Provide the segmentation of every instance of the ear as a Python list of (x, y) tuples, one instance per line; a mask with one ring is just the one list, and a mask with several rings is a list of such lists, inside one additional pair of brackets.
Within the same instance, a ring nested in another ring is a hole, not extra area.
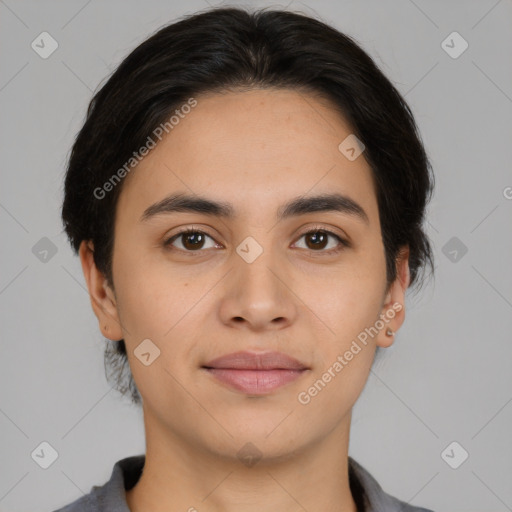
[[(405, 293), (410, 283), (409, 258), (409, 246), (404, 246), (400, 251), (396, 259), (397, 275), (396, 279), (390, 286), (383, 303), (380, 317), (383, 321), (385, 325), (378, 333), (376, 341), (377, 346), (385, 348), (391, 346), (395, 338), (395, 334), (403, 323), (405, 319)], [(388, 329), (392, 330), (394, 334), (389, 336), (385, 333)]]
[(82, 240), (79, 250), (79, 254), (85, 279), (88, 287), (92, 308), (99, 322), (99, 326), (103, 336), (114, 341), (122, 339), (123, 335), (119, 319), (115, 295), (103, 274), (98, 270), (94, 261), (94, 249), (92, 241), (88, 241)]

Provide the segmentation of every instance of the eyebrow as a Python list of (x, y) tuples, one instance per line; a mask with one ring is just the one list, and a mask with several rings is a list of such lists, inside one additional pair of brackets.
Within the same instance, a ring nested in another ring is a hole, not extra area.
[[(363, 208), (355, 201), (347, 196), (335, 193), (312, 196), (301, 196), (294, 198), (279, 208), (276, 216), (278, 221), (292, 217), (317, 212), (339, 212), (353, 217), (369, 225), (369, 217)], [(173, 194), (148, 207), (141, 216), (140, 221), (144, 222), (157, 215), (178, 212), (190, 212), (228, 219), (236, 218), (235, 210), (232, 204), (195, 195)]]

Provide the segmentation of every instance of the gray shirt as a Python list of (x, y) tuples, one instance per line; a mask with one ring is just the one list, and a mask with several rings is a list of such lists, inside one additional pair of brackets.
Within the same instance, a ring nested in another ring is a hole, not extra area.
[[(145, 461), (145, 455), (137, 455), (122, 459), (115, 463), (110, 479), (103, 486), (93, 486), (91, 492), (81, 497), (64, 507), (52, 512), (131, 512), (127, 504), (125, 491), (134, 487), (141, 475)], [(349, 469), (365, 492), (368, 498), (369, 504), (363, 512), (433, 512), (428, 509), (412, 506), (385, 493), (375, 479), (362, 466), (349, 456)]]

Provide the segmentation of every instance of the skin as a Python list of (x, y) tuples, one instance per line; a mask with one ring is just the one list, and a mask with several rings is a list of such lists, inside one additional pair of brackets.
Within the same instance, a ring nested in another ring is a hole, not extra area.
[[(298, 403), (297, 395), (310, 387), (351, 345), (358, 335), (398, 303), (404, 306), (404, 295), (410, 281), (407, 246), (397, 261), (398, 279), (386, 290), (385, 258), (376, 197), (369, 166), (362, 156), (350, 162), (337, 147), (353, 130), (325, 100), (290, 90), (255, 90), (199, 96), (197, 106), (164, 138), (124, 180), (117, 207), (113, 259), (114, 292), (94, 264), (91, 243), (82, 242), (80, 256), (93, 307), (103, 335), (112, 340), (124, 338), (134, 379), (142, 397), (147, 449), (145, 469), (137, 485), (126, 494), (131, 511), (170, 511), (253, 512), (264, 510), (357, 512), (348, 483), (348, 452), (351, 412), (368, 379), (376, 347), (389, 347), (395, 339), (384, 334), (389, 326), (395, 333), (405, 320), (404, 308), (306, 405)], [(279, 350), (296, 358), (310, 368), (296, 380), (262, 396), (251, 396), (222, 384), (200, 367), (211, 359), (240, 350)], [(146, 208), (174, 192), (192, 193), (233, 204), (238, 217), (229, 220), (188, 212), (162, 214), (142, 223), (139, 219)], [(277, 208), (294, 197), (334, 192), (348, 195), (365, 209), (370, 224), (340, 212), (315, 212), (275, 222)], [(304, 233), (319, 226), (351, 241), (351, 245), (329, 255), (329, 249), (339, 247), (336, 237), (317, 248)], [(181, 236), (166, 250), (163, 242), (185, 227), (194, 227), (208, 235), (198, 250)], [(147, 337), (162, 351), (150, 366), (142, 365), (133, 351)], [(248, 264), (235, 250), (248, 235), (254, 238), (264, 250), (256, 260)], [(236, 453), (249, 441), (263, 454), (252, 468), (242, 463)]]

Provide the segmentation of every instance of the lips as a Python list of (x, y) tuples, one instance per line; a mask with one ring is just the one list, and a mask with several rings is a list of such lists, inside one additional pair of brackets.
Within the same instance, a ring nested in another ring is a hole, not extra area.
[(297, 359), (280, 352), (273, 352), (257, 353), (244, 351), (240, 351), (216, 358), (202, 366), (206, 368), (223, 369), (252, 370), (304, 370), (308, 368)]
[(279, 352), (254, 353), (248, 352), (237, 352), (214, 359), (202, 367), (219, 383), (246, 394), (257, 395), (266, 394), (297, 379), (310, 369), (296, 359)]

